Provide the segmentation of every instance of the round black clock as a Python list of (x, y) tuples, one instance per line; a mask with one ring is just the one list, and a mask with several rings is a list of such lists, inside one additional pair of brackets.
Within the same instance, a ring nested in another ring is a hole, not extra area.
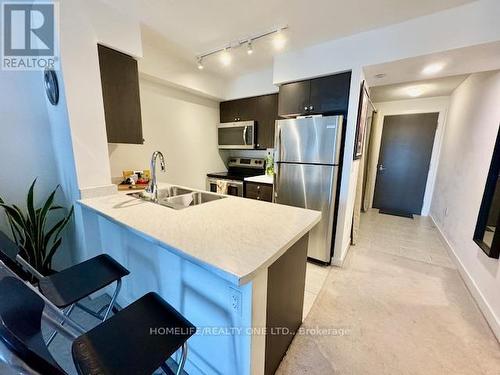
[(44, 80), (46, 93), (49, 100), (52, 105), (57, 105), (59, 100), (59, 92), (58, 81), (56, 73), (53, 69), (46, 69), (44, 73)]

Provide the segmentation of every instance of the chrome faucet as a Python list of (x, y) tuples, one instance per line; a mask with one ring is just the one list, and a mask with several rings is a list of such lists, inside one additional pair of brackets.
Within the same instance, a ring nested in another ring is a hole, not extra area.
[(158, 202), (158, 192), (156, 172), (156, 161), (158, 157), (160, 159), (160, 163), (161, 171), (164, 172), (166, 171), (164, 158), (163, 154), (159, 151), (155, 151), (152, 155), (151, 162), (151, 179), (147, 188), (145, 191), (153, 196), (151, 198), (153, 202)]

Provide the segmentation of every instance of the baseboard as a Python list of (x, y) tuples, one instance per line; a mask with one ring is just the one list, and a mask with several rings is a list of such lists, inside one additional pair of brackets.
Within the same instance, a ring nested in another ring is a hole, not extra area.
[(498, 318), (473, 279), (459, 258), (448, 240), (432, 215), (429, 216), (437, 229), (445, 245), (449, 255), (456, 265), (460, 275), (465, 284), (475, 301), (497, 339), (500, 343), (500, 319)]

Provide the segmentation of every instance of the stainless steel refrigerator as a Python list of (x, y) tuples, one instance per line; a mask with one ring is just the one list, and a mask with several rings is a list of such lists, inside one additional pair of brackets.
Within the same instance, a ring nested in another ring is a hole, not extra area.
[(332, 239), (334, 231), (333, 225), (336, 208), (337, 184), (339, 171), (343, 116), (330, 116), (328, 117), (315, 117), (295, 119), (277, 120), (275, 136), (275, 160), (274, 199), (276, 203), (321, 211), (322, 219), (310, 232), (309, 240), (308, 257), (330, 264), (332, 253)]

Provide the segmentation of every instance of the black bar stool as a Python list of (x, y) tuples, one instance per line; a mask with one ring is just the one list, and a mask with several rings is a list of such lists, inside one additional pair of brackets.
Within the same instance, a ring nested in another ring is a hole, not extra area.
[[(57, 273), (47, 276), (42, 275), (36, 270), (19, 254), (21, 248), (0, 230), (0, 247), (1, 259), (20, 277), (26, 281), (27, 277), (26, 271), (37, 280), (39, 289), (43, 295), (57, 307), (64, 310), (64, 315), (68, 317), (76, 306), (102, 321), (107, 320), (116, 303), (123, 277), (127, 276), (130, 272), (108, 255), (104, 254), (95, 257)], [(116, 282), (116, 287), (112, 297), (110, 303), (98, 312), (94, 312), (77, 302), (113, 283)], [(54, 332), (48, 339), (47, 343), (49, 346), (58, 332)]]
[[(182, 346), (183, 351), (177, 374), (182, 373), (187, 353), (187, 341), (196, 331), (195, 327), (156, 293), (148, 293), (95, 328), (76, 338), (72, 345), (72, 354), (76, 369), (80, 375), (123, 375), (149, 375), (159, 368)], [(0, 282), (0, 339), (20, 358), (31, 368), (43, 375), (67, 375), (49, 353), (41, 332), (41, 319), (44, 306), (43, 300), (19, 279), (12, 277), (5, 277)], [(166, 334), (154, 334), (162, 331)]]

